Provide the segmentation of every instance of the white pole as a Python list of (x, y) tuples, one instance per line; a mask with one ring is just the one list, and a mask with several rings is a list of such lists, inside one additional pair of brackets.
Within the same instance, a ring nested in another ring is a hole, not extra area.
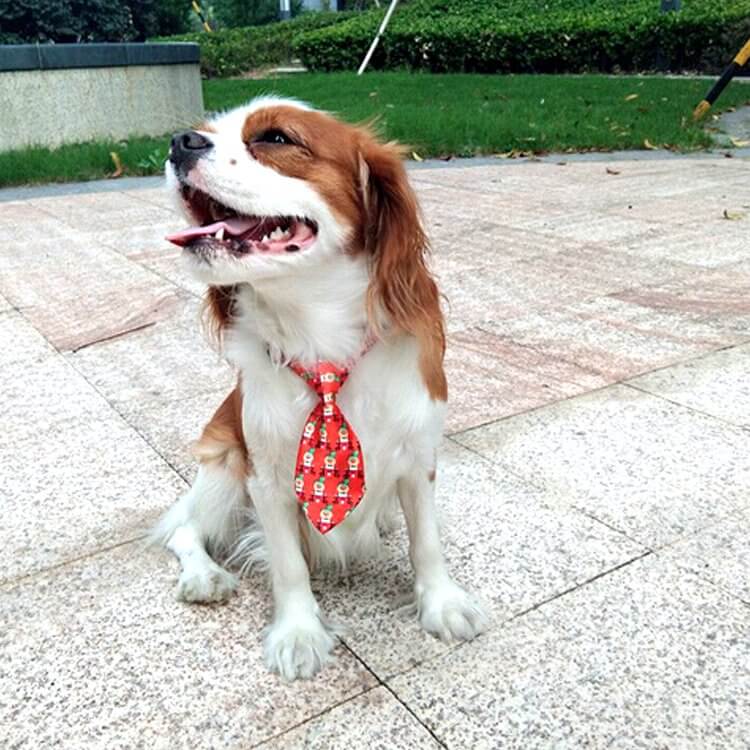
[(280, 18), (283, 20), (289, 19), (291, 17), (291, 13), (290, 0), (280, 0)]
[(388, 10), (372, 43), (367, 53), (358, 70), (357, 75), (362, 75), (367, 67), (372, 56), (379, 42), (381, 36), (384, 32), (386, 28), (398, 2), (398, 0), (391, 0)]

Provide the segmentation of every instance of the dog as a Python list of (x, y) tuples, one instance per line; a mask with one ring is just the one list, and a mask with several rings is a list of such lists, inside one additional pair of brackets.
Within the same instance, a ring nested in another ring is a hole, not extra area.
[(194, 449), (200, 465), (193, 487), (162, 517), (153, 535), (178, 557), (181, 568), (176, 597), (187, 602), (219, 602), (234, 594), (238, 578), (219, 563), (244, 568), (258, 562), (268, 569), (274, 601), (273, 620), (264, 633), (264, 655), (269, 668), (288, 680), (311, 677), (331, 658), (338, 630), (325, 619), (311, 590), (310, 571), (322, 566), (345, 567), (351, 560), (374, 554), (399, 504), (405, 516), (415, 579), (412, 607), (424, 629), (442, 639), (471, 639), (487, 627), (487, 616), (476, 598), (450, 578), (441, 549), (434, 500), (437, 449), (441, 438), (447, 393), (443, 364), (445, 338), (439, 291), (427, 265), (428, 246), (416, 198), (408, 181), (399, 145), (380, 141), (367, 126), (352, 126), (296, 100), (264, 96), (173, 137), (166, 167), (167, 187), (191, 227), (166, 238), (180, 246), (191, 275), (207, 284), (206, 323), (239, 375), (237, 384), (208, 423)]

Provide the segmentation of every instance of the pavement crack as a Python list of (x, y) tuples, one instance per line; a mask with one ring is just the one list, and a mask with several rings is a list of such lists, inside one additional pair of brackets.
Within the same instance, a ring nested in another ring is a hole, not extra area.
[(378, 682), (378, 686), (385, 688), (393, 697), (414, 719), (432, 738), (441, 748), (448, 750), (447, 744), (439, 738), (431, 728), (416, 713), (396, 692), (391, 686), (374, 671), (360, 655), (353, 650), (351, 646), (342, 639), (341, 640), (342, 644), (349, 652), (373, 677)]
[(328, 705), (325, 709), (298, 722), (281, 731), (269, 736), (258, 742), (248, 747), (248, 750), (252, 750), (256, 748), (262, 747), (296, 729), (329, 713), (334, 709), (340, 706), (350, 702), (376, 689), (380, 685), (374, 685), (370, 687), (346, 698)]
[(622, 383), (623, 386), (674, 405), (687, 410), (691, 412), (711, 419), (738, 430), (747, 431), (749, 426), (732, 422), (722, 417), (710, 413), (681, 402), (677, 401), (662, 394), (653, 392), (641, 386), (630, 383)]
[(508, 622), (518, 619), (554, 601), (588, 585), (608, 575), (626, 567), (655, 553), (651, 550), (647, 550), (646, 552), (629, 559), (613, 567), (601, 572), (582, 582), (574, 585), (539, 602), (509, 618)]
[(75, 354), (82, 350), (97, 344), (121, 338), (128, 335), (151, 327), (155, 325), (157, 321), (151, 321), (118, 332), (89, 341), (71, 350), (71, 354)]
[(100, 547), (80, 555), (66, 559), (52, 565), (47, 566), (1, 581), (0, 582), (0, 588), (2, 588), (19, 583), (28, 579), (36, 577), (79, 562), (91, 558), (96, 557), (121, 547), (146, 539), (147, 535), (145, 532), (103, 547)]

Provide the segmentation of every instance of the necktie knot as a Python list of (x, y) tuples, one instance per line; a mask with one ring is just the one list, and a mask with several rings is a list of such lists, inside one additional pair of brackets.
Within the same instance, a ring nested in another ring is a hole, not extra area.
[(348, 377), (348, 370), (326, 361), (320, 361), (311, 367), (306, 367), (298, 363), (291, 363), (290, 367), (301, 377), (302, 377), (317, 394), (324, 403), (335, 402), (336, 396)]

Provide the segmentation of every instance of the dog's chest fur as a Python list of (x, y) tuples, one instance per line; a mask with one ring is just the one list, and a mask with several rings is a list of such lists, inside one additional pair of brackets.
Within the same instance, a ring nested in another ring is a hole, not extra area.
[[(444, 403), (430, 399), (419, 370), (417, 341), (406, 335), (395, 335), (378, 342), (363, 355), (363, 327), (348, 330), (347, 323), (327, 328), (328, 335), (345, 344), (339, 359), (353, 358), (349, 376), (337, 397), (338, 404), (360, 440), (365, 464), (367, 490), (364, 498), (348, 519), (325, 536), (329, 545), (316, 533), (312, 539), (322, 547), (316, 553), (325, 560), (327, 547), (333, 546), (332, 555), (337, 561), (356, 555), (371, 553), (378, 540), (377, 526), (395, 494), (395, 478), (421, 466), (428, 476), (434, 469), (437, 443), (441, 434)], [(239, 368), (243, 398), (243, 433), (252, 460), (254, 477), (248, 482), (251, 495), (253, 486), (267, 488), (282, 486), (294, 497), (294, 470), (301, 434), (307, 417), (317, 403), (317, 394), (284, 362), (284, 345), (293, 347), (299, 321), (285, 320), (274, 310), (264, 309), (257, 297), (248, 293), (239, 299), (240, 313), (236, 324), (228, 335), (226, 350), (229, 359)], [(304, 336), (306, 341), (325, 336), (326, 332), (317, 330)], [(356, 323), (358, 316), (351, 310), (339, 320)], [(287, 341), (279, 341), (282, 331), (291, 331)], [(278, 337), (274, 343), (265, 339), (270, 332)], [(327, 313), (318, 309), (318, 317), (324, 321)], [(335, 353), (338, 346), (334, 343), (326, 353)], [(354, 545), (362, 549), (341, 549)]]

